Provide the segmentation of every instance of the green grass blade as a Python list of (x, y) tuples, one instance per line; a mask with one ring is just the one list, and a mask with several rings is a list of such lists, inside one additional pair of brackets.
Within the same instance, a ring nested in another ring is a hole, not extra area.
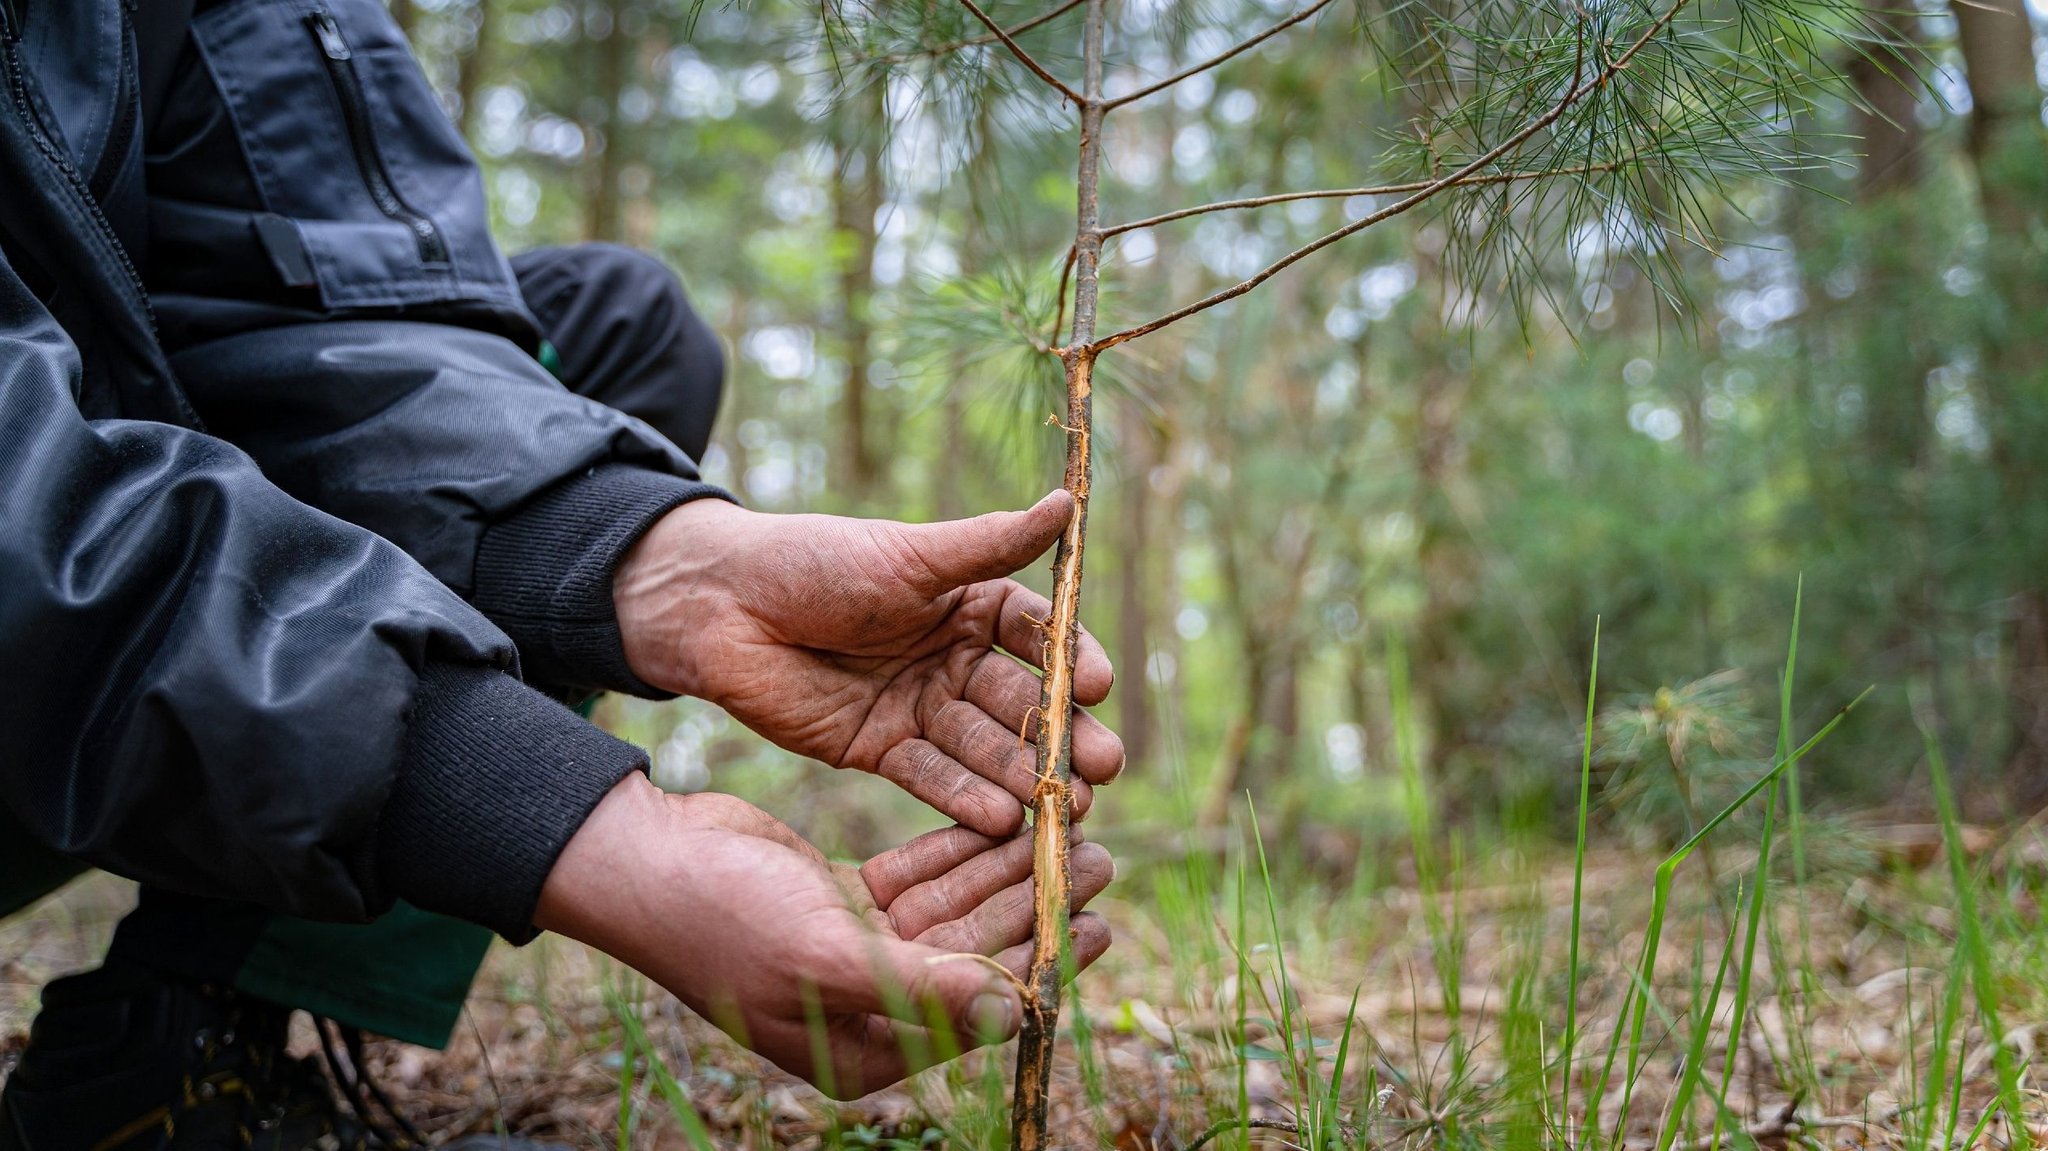
[(1718, 1151), (1727, 1110), (1726, 1102), (1750, 1004), (1757, 946), (1761, 925), (1767, 915), (1770, 861), (1780, 789), (1774, 786), (1767, 796), (1757, 862), (1753, 877), (1742, 953), (1738, 968), (1729, 1034), (1729, 1048), (1715, 1098), (1716, 1108), (1710, 1151)]
[[(1741, 920), (1731, 918), (1713, 982), (1695, 1016), (1692, 1035), (1689, 1040), (1680, 1081), (1667, 1108), (1667, 1118), (1655, 1151), (1670, 1151), (1683, 1125), (1693, 1096), (1701, 1082), (1704, 1057), (1735, 948), (1733, 943)], [(1717, 1113), (1716, 1128), (1720, 1124)]]
[(1590, 808), (1591, 768), (1594, 738), (1601, 630), (1601, 619), (1596, 616), (1587, 692), (1577, 815), (1567, 981), (1560, 1092), (1558, 1112), (1561, 1122), (1569, 1123), (1572, 1079), (1577, 1042), (1577, 1016), (1581, 979), (1581, 954), (1585, 869)]
[[(2004, 1039), (1996, 974), (1979, 915), (1978, 877), (1971, 873), (1961, 839), (1960, 823), (1951, 780), (1937, 736), (1929, 723), (1920, 722), (1956, 902), (1958, 950), (1969, 976), (1992, 1053), (1999, 1084), (1999, 1106), (2005, 1110), (2009, 1125), (2024, 1141), (2026, 1129), (2021, 1108), (2019, 1072)], [(1920, 721), (1921, 708), (1915, 707), (1916, 721)]]
[[(1786, 777), (1787, 838), (1791, 856), (1799, 950), (1796, 970), (1803, 993), (1790, 998), (1797, 1024), (1789, 1029), (1788, 1046), (1796, 1050), (1808, 1086), (1816, 1083), (1818, 1078), (1811, 1047), (1806, 1038), (1810, 1031), (1809, 1006), (1819, 1001), (1820, 989), (1814, 966), (1807, 893), (1808, 865), (1805, 843), (1805, 823), (1801, 789), (1801, 773), (1792, 770)], [(1781, 679), (1778, 754), (1783, 759), (1792, 736), (1792, 708), (1803, 607), (1803, 573), (1796, 582), (1794, 612), (1785, 665)]]
[[(622, 1046), (626, 1055), (622, 1076), (626, 1085), (630, 1085), (635, 1064), (643, 1060), (659, 1094), (680, 1126), (693, 1151), (715, 1151), (715, 1144), (684, 1087), (677, 1081), (660, 1054), (649, 1041), (637, 1011), (617, 1009), (614, 1013), (622, 1028)], [(621, 1124), (621, 1151), (627, 1146), (631, 1135), (627, 1124)], [(628, 1093), (622, 1092), (622, 1109)]]
[[(1776, 763), (1676, 849), (1656, 869), (1651, 910), (1635, 992), (1624, 1004), (1617, 1031), (1617, 1042), (1623, 1026), (1627, 1032), (1628, 1060), (1624, 1082), (1631, 1091), (1640, 1065), (1642, 1034), (1654, 980), (1654, 968), (1668, 911), (1673, 878), (1678, 868), (1706, 838), (1831, 734), (1874, 689), (1868, 687), (1795, 750)], [(1613, 1047), (1598, 1084), (1589, 1098), (1599, 1098), (1613, 1066)], [(1622, 1114), (1625, 1127), (1629, 1094), (1625, 1090)]]
[(1247, 798), (1261, 878), (1265, 893), (1280, 999), (1278, 1006), (1282, 1031), (1281, 1040), (1287, 1055), (1285, 1062), (1294, 1081), (1297, 1115), (1306, 1119), (1315, 1113), (1316, 1076), (1312, 1067), (1303, 1065), (1314, 1061), (1313, 1037), (1303, 1021), (1300, 1047), (1308, 1053), (1304, 1056), (1297, 1053), (1295, 1004), (1296, 999), (1285, 957), (1283, 936), (1278, 915), (1278, 900), (1255, 807), (1248, 794)]

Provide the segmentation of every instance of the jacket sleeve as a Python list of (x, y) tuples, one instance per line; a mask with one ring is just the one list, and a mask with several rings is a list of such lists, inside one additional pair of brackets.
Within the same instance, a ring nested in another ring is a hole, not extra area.
[(251, 454), (267, 476), (290, 495), (390, 539), (512, 636), (531, 681), (572, 690), (612, 689), (652, 697), (664, 694), (636, 679), (625, 662), (611, 594), (613, 572), (628, 548), (660, 514), (688, 500), (725, 494), (699, 481), (688, 457), (639, 420), (570, 392), (507, 338), (454, 325), (391, 320), (340, 319), (260, 329), (187, 347), (172, 358), (179, 378), (210, 429)]
[(515, 640), (530, 680), (573, 691), (606, 688), (658, 696), (626, 667), (611, 601), (611, 574), (629, 546), (659, 514), (686, 500), (723, 493), (698, 482), (693, 462), (645, 424), (567, 391), (532, 358), (540, 335), (489, 229), (481, 175), (380, 0), (323, 0), (321, 6), (253, 0), (201, 6), (161, 110), (146, 127), (150, 228), (149, 288), (181, 381), (208, 427), (245, 450), (290, 495), (388, 538), (465, 596)]
[(0, 261), (0, 779), (0, 806), (46, 847), (144, 882), (317, 918), (363, 920), (402, 898), (524, 938), (546, 870), (595, 802), (642, 757), (513, 679), (514, 648), (500, 631), (387, 541), (295, 501), (266, 480), (247, 456), (218, 439), (165, 424), (84, 418), (76, 402), (80, 360), (62, 330), (4, 261)]

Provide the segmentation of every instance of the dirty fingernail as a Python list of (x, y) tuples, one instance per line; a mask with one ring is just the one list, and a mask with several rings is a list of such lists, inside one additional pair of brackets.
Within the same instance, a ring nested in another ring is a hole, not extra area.
[(1015, 1032), (1018, 1026), (1015, 1004), (1008, 996), (993, 992), (987, 992), (978, 996), (972, 1004), (971, 1018), (978, 1036), (990, 1040), (998, 1040), (1006, 1038)]

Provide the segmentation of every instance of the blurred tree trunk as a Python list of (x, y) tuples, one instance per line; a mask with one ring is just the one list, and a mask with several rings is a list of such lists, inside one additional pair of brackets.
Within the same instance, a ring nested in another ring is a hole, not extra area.
[[(1229, 523), (1215, 524), (1223, 600), (1239, 630), (1239, 661), (1238, 710), (1225, 734), (1210, 788), (1197, 816), (1201, 827), (1222, 827), (1238, 793), (1243, 789), (1259, 723), (1267, 713), (1266, 696), (1270, 681), (1269, 651), (1264, 630), (1259, 624), (1235, 538)], [(1218, 519), (1237, 520), (1233, 510), (1212, 518), (1212, 524)]]
[(459, 58), (456, 75), (458, 109), (457, 126), (462, 135), (474, 148), (478, 144), (475, 135), (479, 101), (483, 78), (494, 62), (491, 58), (494, 44), (494, 0), (473, 0), (473, 38), (467, 50)]
[[(1153, 762), (1160, 734), (1186, 730), (1180, 705), (1183, 674), (1177, 616), (1180, 606), (1178, 561), (1185, 509), (1186, 469), (1178, 454), (1177, 419), (1185, 405), (1156, 403), (1134, 387), (1132, 394), (1119, 397), (1120, 443), (1124, 446), (1123, 487), (1119, 510), (1128, 525), (1119, 581), (1118, 665), (1119, 722), (1129, 765), (1143, 767)], [(1174, 260), (1172, 247), (1162, 244), (1146, 277), (1167, 300), (1195, 295), (1195, 260)], [(1185, 342), (1175, 334), (1162, 333), (1156, 366), (1147, 372), (1170, 390), (1185, 382)], [(1161, 155), (1169, 155), (1183, 118), (1177, 103), (1162, 100), (1132, 134), (1151, 131)], [(1178, 173), (1171, 162), (1162, 164), (1155, 196), (1160, 203), (1180, 203), (1184, 196)], [(1186, 48), (1189, 26), (1178, 22), (1168, 37), (1169, 58), (1180, 59)]]
[(841, 474), (850, 494), (859, 495), (871, 489), (878, 470), (869, 431), (872, 390), (872, 325), (873, 267), (877, 238), (877, 218), (883, 203), (885, 87), (875, 82), (851, 101), (841, 117), (838, 173), (831, 189), (838, 252), (839, 325), (847, 371), (841, 401)]
[[(1353, 584), (1352, 599), (1357, 615), (1356, 633), (1345, 647), (1346, 682), (1354, 721), (1364, 735), (1365, 768), (1393, 766), (1380, 760), (1384, 750), (1394, 747), (1384, 677), (1377, 674), (1382, 646), (1375, 644), (1370, 622), (1372, 605), (1369, 594), (1372, 560), (1367, 543), (1369, 530), (1365, 518), (1359, 517), (1339, 523), (1344, 545), (1342, 554), (1349, 567)], [(1363, 334), (1354, 344), (1359, 388), (1357, 407), (1362, 414), (1383, 410), (1388, 395), (1377, 386), (1373, 352), (1374, 340)], [(1361, 440), (1371, 417), (1363, 414), (1359, 422)]]
[(628, 0), (601, 0), (586, 12), (585, 30), (588, 37), (591, 11), (599, 13), (604, 36), (586, 42), (590, 50), (592, 83), (590, 97), (595, 114), (586, 120), (586, 155), (592, 156), (585, 206), (584, 234), (587, 239), (617, 242), (623, 240), (620, 177), (627, 158), (624, 121), (619, 104), (630, 78), (634, 44), (623, 26)]
[(1413, 379), (1412, 465), (1415, 486), (1416, 571), (1423, 591), (1412, 664), (1424, 769), (1432, 780), (1441, 781), (1448, 797), (1476, 793), (1448, 777), (1453, 754), (1467, 742), (1472, 720), (1460, 696), (1465, 632), (1477, 578), (1474, 561), (1448, 491), (1464, 458), (1461, 425), (1469, 388), (1442, 359), (1447, 341), (1441, 329), (1445, 301), (1456, 297), (1447, 282), (1449, 272), (1435, 256), (1417, 251), (1418, 277), (1432, 303), (1418, 311), (1410, 339), (1424, 358)]
[(2015, 797), (2034, 806), (2048, 800), (2048, 569), (2042, 561), (2048, 550), (2048, 454), (2041, 446), (2048, 441), (2048, 141), (2044, 139), (2032, 26), (2023, 0), (1952, 0), (1973, 106), (1969, 141), (1988, 238), (1985, 258), (1992, 297), (1982, 368), (1991, 458), (1999, 480), (2009, 580), (2010, 665), (2007, 690), (2014, 735), (2007, 779)]
[(1151, 570), (1153, 501), (1150, 476), (1157, 460), (1156, 439), (1149, 420), (1136, 398), (1125, 398), (1117, 408), (1122, 459), (1119, 511), (1124, 527), (1117, 542), (1119, 561), (1119, 611), (1116, 665), (1124, 671), (1117, 691), (1120, 703), (1120, 729), (1128, 762), (1144, 764), (1151, 758), (1154, 720), (1147, 665), (1152, 627), (1151, 609), (1157, 580)]
[[(1464, 631), (1476, 581), (1475, 566), (1446, 489), (1464, 453), (1460, 429), (1468, 385), (1460, 382), (1446, 357), (1455, 340), (1444, 330), (1461, 292), (1438, 249), (1414, 243), (1410, 253), (1421, 289), (1408, 341), (1420, 361), (1414, 365), (1411, 465), (1416, 491), (1412, 503), (1417, 538), (1413, 563), (1424, 594), (1410, 651), (1419, 754), (1426, 776), (1448, 797), (1471, 793), (1447, 777), (1453, 752), (1466, 742), (1469, 719), (1458, 697)], [(1411, 88), (1403, 98), (1413, 116), (1429, 119), (1436, 104), (1456, 100), (1455, 77), (1470, 74), (1476, 46), (1442, 30), (1456, 27), (1451, 0), (1424, 0), (1421, 12), (1442, 22), (1425, 24), (1438, 68), (1431, 83)]]
[(970, 514), (969, 509), (977, 506), (966, 498), (966, 490), (971, 468), (967, 442), (969, 431), (966, 418), (965, 381), (971, 368), (964, 353), (956, 353), (951, 358), (950, 378), (945, 384), (941, 401), (942, 441), (939, 450), (939, 472), (934, 495), (937, 516), (941, 519), (955, 519)]
[[(723, 447), (728, 460), (731, 491), (742, 500), (748, 499), (746, 483), (752, 464), (751, 453), (740, 430), (752, 414), (752, 399), (759, 394), (759, 389), (748, 387), (732, 387), (728, 375), (728, 383), (712, 442)], [(718, 328), (725, 348), (741, 347), (747, 332), (751, 301), (743, 286), (736, 285)]]
[(1183, 606), (1178, 558), (1185, 546), (1189, 467), (1187, 448), (1188, 435), (1177, 410), (1168, 410), (1159, 429), (1158, 452), (1164, 481), (1156, 491), (1157, 516), (1154, 525), (1155, 554), (1162, 557), (1149, 617), (1156, 625), (1151, 645), (1153, 658), (1163, 674), (1155, 682), (1151, 667), (1136, 669), (1139, 681), (1154, 695), (1163, 733), (1185, 733), (1190, 729), (1186, 709), (1185, 646), (1177, 623)]
[(1857, 126), (1864, 154), (1857, 180), (1858, 222), (1868, 277), (1851, 301), (1866, 402), (1863, 454), (1867, 469), (1846, 499), (1866, 537), (1881, 550), (1889, 539), (1897, 557), (1874, 608), (1886, 625), (1885, 650), (1917, 674), (1932, 676), (1936, 654), (1931, 635), (1935, 606), (1927, 527), (1931, 429), (1926, 402), (1927, 376), (1937, 359), (1924, 330), (1922, 298), (1930, 283), (1925, 255), (1930, 239), (1919, 200), (1924, 132), (1916, 116), (1921, 89), (1914, 75), (1918, 19), (1883, 0), (1868, 0), (1865, 13), (1891, 43), (1858, 55), (1848, 68), (1859, 99)]
[(1859, 98), (1855, 113), (1863, 154), (1857, 177), (1859, 201), (1870, 202), (1892, 192), (1918, 188), (1923, 167), (1924, 133), (1916, 114), (1922, 87), (1915, 78), (1919, 42), (1917, 17), (1882, 0), (1869, 0), (1864, 16), (1892, 43), (1886, 45), (1872, 44), (1849, 60), (1847, 71)]
[[(971, 441), (973, 433), (968, 418), (968, 390), (976, 370), (972, 348), (963, 344), (952, 349), (941, 401), (941, 442), (938, 450), (935, 504), (939, 519), (957, 519), (982, 507)], [(994, 133), (998, 91), (994, 88), (996, 73), (992, 70), (984, 74), (984, 89), (978, 93), (970, 153), (962, 165), (965, 173), (964, 215), (966, 222), (960, 241), (960, 278), (964, 283), (980, 275), (988, 263), (990, 225), (985, 207), (1000, 202), (1005, 193), (998, 167), (998, 151), (989, 145)], [(867, 227), (872, 232), (872, 213)], [(864, 431), (859, 442), (866, 443)]]

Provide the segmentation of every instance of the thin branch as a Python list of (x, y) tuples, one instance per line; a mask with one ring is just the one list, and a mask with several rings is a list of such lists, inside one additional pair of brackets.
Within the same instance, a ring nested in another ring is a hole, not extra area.
[(1642, 48), (1669, 26), (1689, 0), (1674, 0), (1670, 8), (1621, 54), (1606, 63), (1595, 76), (1582, 80), (1584, 45), (1583, 26), (1579, 41), (1579, 57), (1574, 66), (1574, 83), (1554, 106), (1494, 147), (1451, 174), (1434, 181), (1392, 205), (1365, 216), (1283, 256), (1248, 279), (1167, 314), (1096, 341), (1092, 349), (1097, 353), (1154, 331), (1245, 294), (1294, 263), (1361, 230), (1409, 210), (1445, 189), (1469, 178), (1516, 149), (1563, 116), (1573, 105), (1625, 69)]
[[(885, 64), (903, 63), (911, 60), (938, 57), (968, 48), (998, 42), (1000, 35), (993, 33), (909, 52), (897, 53), (873, 58), (873, 62)], [(1007, 36), (1014, 38), (1045, 24), (1085, 4), (1087, 0), (1069, 0), (1045, 14), (1006, 29)]]
[[(1342, 189), (1330, 189), (1285, 193), (1198, 205), (1105, 228), (1102, 233), (1105, 239), (1129, 232), (1153, 227), (1192, 216), (1214, 212), (1255, 208), (1294, 201), (1405, 194), (1421, 191), (1431, 186), (1434, 181), (1415, 181), (1406, 183)], [(1612, 172), (1630, 161), (1617, 161), (1556, 169), (1485, 174), (1457, 180), (1456, 185), (1466, 187)]]
[(1019, 44), (1011, 33), (1000, 26), (973, 0), (960, 0), (961, 4), (985, 26), (1008, 48), (1015, 57), (1044, 82), (1061, 93), (1078, 108), (1086, 106), (1087, 100), (1078, 92), (1062, 81), (1037, 61)]
[(1334, 0), (1317, 0), (1310, 7), (1213, 57), (1153, 84), (1107, 101), (1106, 109), (1115, 109), (1169, 88), (1194, 75), (1218, 66), (1256, 46), (1275, 35), (1312, 17), (1330, 4)]
[(1056, 296), (1056, 312), (1051, 331), (1051, 336), (1047, 342), (1048, 346), (1057, 346), (1060, 330), (1064, 322), (1065, 314), (1067, 290), (1078, 253), (1078, 245), (1071, 245), (1065, 258)]

